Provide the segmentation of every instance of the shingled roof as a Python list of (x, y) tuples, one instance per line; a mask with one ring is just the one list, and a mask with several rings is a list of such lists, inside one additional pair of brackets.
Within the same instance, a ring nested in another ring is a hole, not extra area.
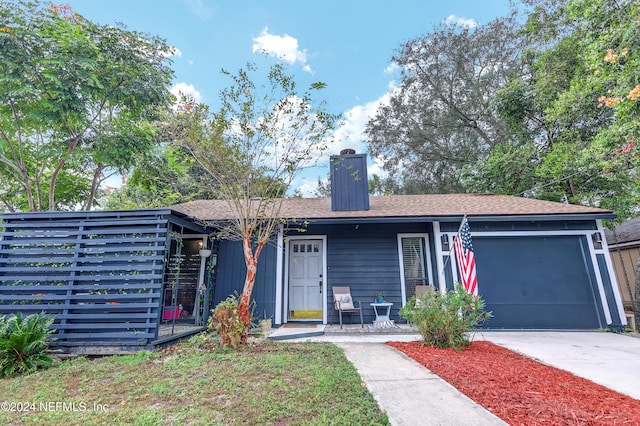
[(640, 217), (636, 217), (628, 220), (615, 228), (615, 235), (611, 230), (605, 229), (605, 234), (607, 242), (610, 245), (627, 243), (636, 242), (640, 242)]
[[(370, 209), (355, 211), (331, 211), (331, 198), (290, 198), (283, 201), (282, 213), (284, 218), (311, 219), (383, 218), (439, 217), (461, 216), (465, 214), (469, 216), (559, 215), (606, 215), (611, 216), (612, 212), (608, 210), (520, 197), (488, 194), (426, 194), (422, 195), (399, 195), (370, 197)], [(196, 219), (207, 221), (225, 220), (232, 217), (226, 202), (219, 200), (199, 200), (171, 206), (171, 209)]]

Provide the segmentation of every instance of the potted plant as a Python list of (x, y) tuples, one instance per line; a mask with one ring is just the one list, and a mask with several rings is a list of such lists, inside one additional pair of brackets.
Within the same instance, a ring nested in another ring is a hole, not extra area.
[(381, 292), (377, 294), (376, 303), (384, 303), (384, 293)]

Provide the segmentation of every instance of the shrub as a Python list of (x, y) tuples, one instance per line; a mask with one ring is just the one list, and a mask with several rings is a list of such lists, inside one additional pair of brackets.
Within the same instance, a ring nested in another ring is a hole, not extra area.
[(219, 334), (221, 343), (225, 347), (230, 346), (235, 349), (240, 345), (242, 338), (248, 331), (250, 324), (245, 324), (240, 318), (238, 307), (238, 298), (234, 295), (230, 295), (228, 298), (218, 304), (212, 311), (212, 315), (209, 319), (209, 328), (214, 330)]
[(460, 284), (456, 284), (454, 290), (441, 294), (437, 292), (430, 292), (421, 296), (417, 301), (414, 295), (400, 311), (400, 315), (414, 325), (422, 336), (423, 344), (432, 345), (439, 347), (449, 347), (459, 350), (468, 345), (469, 341), (468, 333), (475, 331), (478, 327), (492, 316), (490, 312), (484, 310), (485, 305), (483, 300), (478, 296), (467, 293)]
[(55, 320), (41, 312), (24, 317), (18, 313), (10, 318), (0, 317), (0, 377), (5, 377), (32, 372), (41, 367), (49, 367), (54, 359), (48, 355), (48, 344), (47, 337), (55, 331), (48, 329)]

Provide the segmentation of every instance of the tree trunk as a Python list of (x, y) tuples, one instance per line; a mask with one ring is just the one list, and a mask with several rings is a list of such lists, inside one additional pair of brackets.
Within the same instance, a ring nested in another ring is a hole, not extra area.
[(568, 181), (571, 194), (572, 199), (573, 198), (576, 197), (576, 192), (573, 178), (569, 178), (569, 180)]
[(243, 237), (242, 243), (247, 271), (243, 291), (241, 295), (238, 307), (240, 319), (245, 324), (245, 328), (242, 334), (241, 343), (246, 343), (248, 332), (251, 326), (251, 315), (250, 310), (252, 292), (254, 287), (257, 270), (258, 260), (261, 251), (265, 243), (263, 242), (258, 243), (254, 252), (252, 248), (251, 237)]
[(34, 213), (35, 209), (35, 204), (32, 190), (29, 178), (28, 173), (24, 164), (21, 164), (21, 169), (20, 167), (21, 174), (28, 199), (29, 211)]
[(61, 171), (66, 163), (65, 160), (60, 160), (59, 164), (54, 170), (51, 175), (49, 187), (49, 202), (48, 211), (56, 211), (55, 200), (55, 190), (58, 176)]
[(95, 199), (95, 195), (97, 191), (99, 182), (100, 182), (100, 178), (104, 169), (104, 164), (97, 164), (96, 169), (94, 172), (90, 193), (83, 210), (89, 211), (91, 210), (93, 203)]

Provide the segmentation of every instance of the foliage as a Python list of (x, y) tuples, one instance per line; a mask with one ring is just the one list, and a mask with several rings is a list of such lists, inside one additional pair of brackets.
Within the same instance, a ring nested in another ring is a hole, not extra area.
[(30, 373), (40, 368), (50, 367), (54, 359), (47, 354), (48, 348), (47, 338), (54, 332), (48, 328), (55, 322), (53, 318), (42, 313), (32, 314), (24, 318), (18, 313), (10, 318), (0, 317), (0, 377), (9, 377), (14, 375)]
[(517, 28), (515, 17), (508, 16), (474, 28), (445, 25), (436, 26), (429, 33), (406, 42), (392, 58), (401, 70), (401, 82), (391, 94), (389, 102), (381, 107), (367, 125), (366, 134), (370, 141), (369, 148), (370, 154), (384, 158), (384, 167), (400, 184), (399, 188), (387, 183), (377, 192), (429, 193), (460, 192), (463, 188), (458, 174), (462, 167), (486, 156), (494, 146), (503, 142), (506, 134), (506, 123), (498, 115), (491, 99), (505, 82), (521, 72), (519, 39), (515, 35)]
[[(640, 199), (640, 148), (637, 143), (640, 127), (640, 81), (638, 77), (640, 70), (640, 3), (629, 0), (523, 0), (527, 16), (520, 37), (528, 45), (523, 57), (527, 65), (523, 74), (513, 79), (498, 92), (495, 103), (500, 115), (508, 125), (511, 145), (505, 150), (493, 150), (489, 161), (481, 161), (467, 175), (468, 188), (520, 195), (612, 209), (619, 215), (619, 220), (636, 215)], [(508, 163), (520, 151), (524, 157), (513, 162), (513, 168)], [(515, 179), (496, 179), (499, 175)]]
[(457, 350), (461, 349), (469, 344), (468, 333), (474, 331), (492, 316), (490, 312), (484, 310), (485, 304), (481, 297), (467, 293), (462, 285), (456, 284), (454, 289), (443, 294), (436, 292), (429, 292), (416, 299), (414, 295), (400, 311), (400, 315), (414, 325), (418, 330), (422, 337), (424, 344), (440, 347), (451, 347)]
[(226, 224), (216, 223), (207, 224), (217, 231), (217, 237), (242, 241), (247, 272), (239, 304), (241, 319), (247, 326), (243, 335), (244, 342), (250, 322), (249, 307), (256, 275), (258, 259), (263, 248), (276, 234), (282, 222), (281, 206), (286, 192), (294, 178), (306, 167), (314, 165), (320, 155), (326, 149), (327, 139), (337, 117), (326, 112), (323, 103), (314, 104), (312, 92), (323, 88), (324, 84), (315, 82), (304, 92), (299, 91), (294, 80), (280, 64), (272, 66), (266, 76), (265, 83), (257, 84), (259, 71), (255, 65), (249, 64), (235, 75), (223, 70), (223, 74), (232, 79), (232, 84), (220, 92), (221, 108), (216, 112), (210, 112), (208, 107), (186, 98), (182, 100), (175, 122), (179, 139), (191, 152), (194, 158), (210, 177), (210, 190), (226, 202), (229, 210), (229, 220)]
[(99, 186), (106, 174), (116, 170), (127, 172), (154, 144), (156, 109), (167, 109), (172, 99), (169, 89), (173, 73), (168, 66), (171, 50), (161, 38), (128, 30), (122, 26), (100, 25), (83, 18), (65, 5), (59, 6), (39, 1), (19, 1), (0, 1), (0, 49), (3, 53), (0, 62), (0, 92), (5, 97), (0, 104), (0, 177), (3, 187), (0, 198), (6, 209), (31, 211), (84, 208), (89, 209), (93, 206)]
[(230, 346), (235, 349), (239, 346), (243, 335), (247, 334), (249, 326), (242, 319), (240, 315), (238, 298), (234, 295), (230, 295), (228, 298), (218, 304), (212, 311), (212, 315), (209, 319), (209, 328), (214, 330), (219, 334), (222, 346), (226, 347)]
[(110, 192), (101, 206), (108, 210), (148, 208), (164, 207), (199, 199), (216, 199), (216, 193), (210, 190), (211, 185), (207, 181), (208, 175), (184, 148), (174, 143), (166, 143), (157, 146), (147, 155), (139, 161), (129, 180), (120, 188)]

